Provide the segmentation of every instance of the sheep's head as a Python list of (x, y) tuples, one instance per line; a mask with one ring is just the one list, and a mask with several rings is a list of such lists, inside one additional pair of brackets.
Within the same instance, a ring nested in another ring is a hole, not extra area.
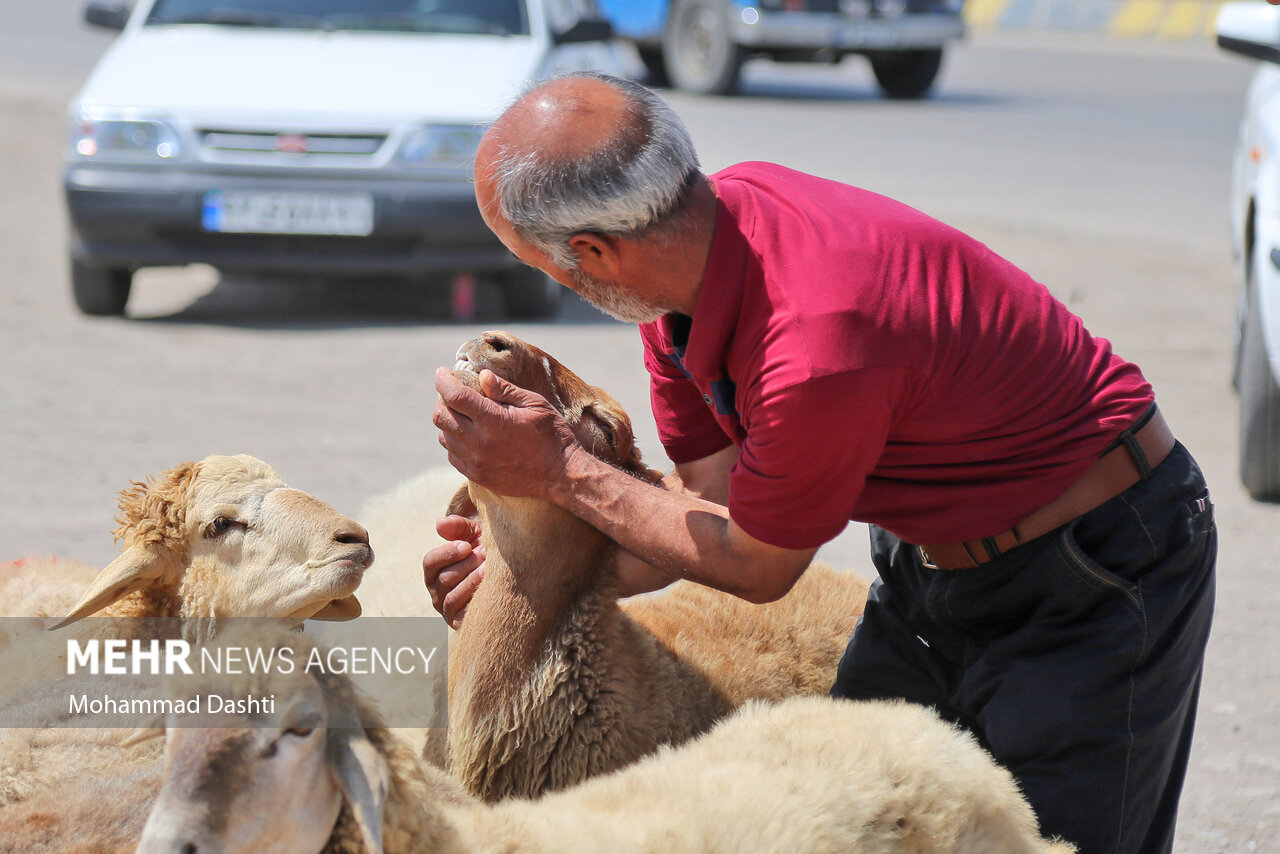
[[(252, 689), (278, 698), (274, 713), (218, 715), (216, 728), (170, 726), (165, 730), (166, 778), (144, 828), (137, 854), (179, 854), (186, 851), (255, 854), (316, 854), (327, 846), (345, 804), (354, 828), (347, 827), (371, 853), (382, 851), (382, 816), (391, 778), (390, 765), (363, 728), (369, 709), (361, 707), (349, 682), (333, 674), (317, 675), (300, 670), (288, 675), (274, 674), (269, 687)], [(162, 731), (143, 731), (134, 734), (134, 742)]]
[(619, 468), (649, 480), (656, 480), (660, 475), (646, 467), (635, 444), (631, 420), (620, 404), (608, 393), (587, 383), (544, 351), (505, 331), (490, 331), (465, 343), (458, 351), (453, 375), (461, 382), (478, 391), (479, 371), (486, 369), (518, 386), (540, 394), (565, 417), (581, 445), (597, 457)]
[(185, 463), (121, 492), (118, 536), (125, 550), (92, 582), (78, 604), (56, 627), (72, 623), (132, 594), (178, 596), (183, 617), (278, 617), (347, 619), (359, 615), (359, 604), (353, 594), (374, 557), (364, 528), (308, 494), (288, 487), (271, 467), (248, 455), (211, 456), (197, 463)]

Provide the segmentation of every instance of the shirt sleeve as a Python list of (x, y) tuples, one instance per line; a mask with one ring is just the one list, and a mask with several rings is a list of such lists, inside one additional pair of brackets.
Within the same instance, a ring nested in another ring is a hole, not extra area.
[(748, 412), (747, 435), (737, 463), (730, 473), (729, 513), (734, 522), (753, 538), (778, 547), (797, 550), (816, 548), (835, 538), (847, 525), (870, 472), (874, 469), (887, 443), (895, 410), (910, 392), (913, 373), (904, 367), (869, 368), (810, 380), (765, 394)]
[(641, 327), (645, 365), (650, 377), (651, 404), (660, 440), (669, 459), (676, 464), (691, 462), (708, 456), (730, 445), (732, 441), (719, 426), (695, 384), (669, 356), (656, 324)]

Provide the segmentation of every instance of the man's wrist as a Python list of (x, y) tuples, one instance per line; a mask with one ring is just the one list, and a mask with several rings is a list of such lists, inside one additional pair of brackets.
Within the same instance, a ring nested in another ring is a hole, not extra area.
[(547, 486), (546, 499), (565, 510), (573, 512), (579, 501), (580, 490), (578, 486), (584, 479), (592, 476), (593, 464), (597, 465), (601, 463), (580, 445), (575, 444), (565, 449), (562, 476), (551, 481)]

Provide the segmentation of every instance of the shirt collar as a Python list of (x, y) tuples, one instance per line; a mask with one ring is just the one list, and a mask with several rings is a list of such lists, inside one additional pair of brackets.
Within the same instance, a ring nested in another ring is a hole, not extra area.
[[(714, 182), (718, 198), (715, 226), (707, 263), (688, 334), (687, 348), (682, 357), (683, 366), (692, 375), (705, 378), (716, 378), (723, 373), (735, 332), (739, 324), (745, 284), (750, 268), (755, 266), (751, 248), (744, 233), (744, 222), (732, 209), (740, 191), (732, 182)], [(662, 318), (662, 326), (668, 340), (676, 344), (678, 320), (674, 314)]]

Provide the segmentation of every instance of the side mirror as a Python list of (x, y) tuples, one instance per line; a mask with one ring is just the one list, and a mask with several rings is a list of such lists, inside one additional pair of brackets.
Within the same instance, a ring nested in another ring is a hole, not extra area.
[(116, 31), (124, 30), (132, 8), (124, 4), (101, 2), (91, 2), (84, 8), (84, 19), (87, 24)]
[(554, 32), (552, 39), (557, 44), (578, 43), (600, 41), (608, 41), (614, 37), (613, 25), (605, 18), (585, 17), (576, 20), (571, 26), (564, 30)]
[(1280, 7), (1260, 2), (1227, 2), (1220, 8), (1215, 23), (1218, 44), (1222, 49), (1260, 60), (1280, 63)]

